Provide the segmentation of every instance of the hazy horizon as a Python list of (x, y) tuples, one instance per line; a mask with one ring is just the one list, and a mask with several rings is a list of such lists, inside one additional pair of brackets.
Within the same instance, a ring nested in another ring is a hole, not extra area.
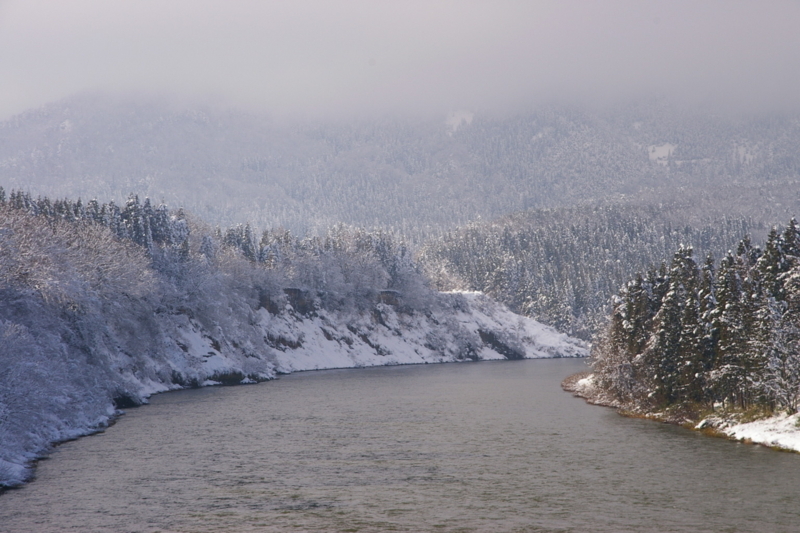
[(615, 104), (630, 98), (662, 97), (684, 104), (748, 110), (800, 110), (800, 34), (793, 25), (800, 19), (800, 3), (623, 1), (601, 2), (434, 2), (372, 3), (361, 0), (331, 3), (312, 0), (290, 3), (183, 1), (174, 2), (77, 0), (73, 2), (0, 0), (0, 119), (82, 92), (165, 94), (189, 101), (216, 102), (278, 115), (316, 118), (367, 116), (378, 114), (442, 115), (461, 109), (504, 113), (545, 103), (580, 104)]

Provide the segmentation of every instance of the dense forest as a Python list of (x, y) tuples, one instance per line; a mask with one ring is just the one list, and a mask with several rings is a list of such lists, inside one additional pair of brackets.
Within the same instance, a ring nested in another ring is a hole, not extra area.
[[(325, 305), (333, 305), (333, 298), (341, 304), (359, 305), (381, 290), (402, 291), (406, 301), (422, 306), (433, 294), (428, 286), (439, 291), (482, 291), (518, 312), (587, 341), (606, 319), (609, 299), (632, 274), (667, 258), (679, 244), (718, 254), (735, 247), (742, 233), (763, 233), (763, 225), (746, 218), (691, 224), (682, 216), (687, 208), (677, 205), (646, 206), (589, 204), (576, 208), (533, 210), (487, 223), (474, 223), (431, 240), (414, 256), (402, 236), (381, 230), (369, 231), (340, 224), (328, 229), (324, 235), (299, 237), (284, 229), (258, 231), (249, 224), (240, 224), (224, 230), (205, 227), (196, 253), (212, 258), (220, 246), (239, 251), (242, 257), (267, 267), (273, 276), (281, 277), (271, 285), (296, 286), (317, 293)], [(132, 194), (122, 207), (114, 204), (33, 198), (28, 193), (12, 192), (7, 205), (53, 220), (86, 221), (108, 227), (115, 236), (139, 244), (152, 259), (157, 270), (171, 273), (191, 252), (187, 217), (181, 209), (172, 216), (164, 205), (153, 206), (148, 198), (142, 202)]]
[(440, 238), (431, 240), (422, 249), (418, 260), (439, 290), (471, 290), (482, 291), (504, 303), (517, 312), (534, 318), (576, 336), (587, 339), (604, 324), (610, 299), (633, 274), (670, 257), (674, 249), (681, 245), (692, 246), (704, 254), (710, 252), (721, 254), (735, 247), (742, 234), (763, 232), (763, 225), (746, 218), (724, 218), (718, 221), (698, 220), (692, 225), (684, 206), (672, 204), (659, 206), (605, 205), (594, 204), (571, 208), (531, 211), (485, 223), (479, 222), (446, 233)]
[(593, 345), (593, 365), (598, 385), (617, 402), (627, 407), (647, 411), (666, 409), (690, 414), (720, 408), (784, 410), (794, 414), (800, 406), (800, 229), (793, 218), (783, 230), (772, 228), (763, 249), (754, 246), (746, 236), (734, 251), (724, 255), (716, 267), (712, 256), (696, 258), (691, 248), (679, 247), (670, 263), (653, 268), (629, 281), (614, 300), (610, 320)]

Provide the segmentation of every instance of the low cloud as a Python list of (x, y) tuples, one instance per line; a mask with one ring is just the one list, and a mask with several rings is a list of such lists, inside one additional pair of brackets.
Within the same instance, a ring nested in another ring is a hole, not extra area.
[(373, 2), (362, 0), (331, 2), (312, 0), (292, 2), (224, 1), (83, 0), (0, 1), (0, 116), (4, 117), (45, 102), (87, 90), (163, 93), (230, 102), (279, 114), (325, 116), (383, 113), (446, 113), (461, 109), (509, 111), (555, 100), (584, 103), (615, 103), (632, 97), (661, 96), (688, 103), (759, 110), (800, 109), (800, 35), (795, 26), (800, 17), (800, 3), (791, 1), (758, 2), (630, 1)]

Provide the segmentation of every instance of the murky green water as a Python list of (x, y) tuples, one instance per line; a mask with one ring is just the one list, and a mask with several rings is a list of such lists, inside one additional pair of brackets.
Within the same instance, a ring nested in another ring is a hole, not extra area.
[(562, 378), (583, 368), (580, 360), (538, 360), (530, 361), (397, 367), (295, 374), (261, 385), (184, 391), (154, 397), (151, 406), (132, 410), (104, 434), (61, 445), (51, 458), (39, 464), (36, 482), (0, 496), (0, 532), (80, 531), (154, 532), (299, 531), (572, 531), (580, 532), (663, 531), (800, 531), (800, 456), (708, 437), (667, 425), (623, 418), (608, 409), (588, 405), (559, 390)]

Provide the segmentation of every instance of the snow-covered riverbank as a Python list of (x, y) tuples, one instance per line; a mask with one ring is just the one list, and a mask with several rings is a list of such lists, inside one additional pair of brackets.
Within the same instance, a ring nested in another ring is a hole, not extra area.
[(728, 416), (716, 415), (706, 417), (699, 421), (676, 419), (663, 413), (647, 412), (631, 409), (607, 396), (596, 386), (593, 374), (583, 373), (566, 379), (562, 384), (564, 389), (594, 404), (617, 408), (622, 415), (629, 414), (655, 420), (683, 425), (685, 427), (697, 430), (711, 430), (715, 435), (724, 436), (734, 440), (800, 453), (800, 412), (793, 415), (781, 413), (769, 417), (742, 423), (735, 415)]
[(784, 413), (780, 413), (770, 417), (748, 422), (738, 422), (732, 419), (718, 418), (708, 418), (700, 421), (694, 428), (699, 429), (711, 427), (716, 431), (732, 439), (766, 446), (778, 449), (794, 451), (800, 453), (800, 412), (790, 416)]
[[(53, 444), (104, 429), (122, 407), (143, 403), (154, 393), (186, 387), (257, 382), (270, 379), (278, 373), (320, 369), (478, 360), (586, 356), (586, 345), (533, 320), (513, 314), (507, 308), (478, 293), (448, 293), (438, 295), (438, 305), (424, 313), (383, 302), (362, 310), (333, 311), (317, 308), (298, 310), (289, 297), (249, 311), (234, 301), (222, 302), (220, 311), (197, 310), (157, 315), (139, 314), (134, 306), (94, 331), (84, 324), (67, 323), (52, 315), (48, 334), (45, 309), (27, 309), (38, 318), (30, 326), (3, 321), (0, 336), (4, 339), (0, 423), (0, 485), (13, 486), (25, 482), (32, 474), (31, 463), (46, 454)], [(229, 306), (247, 320), (226, 320), (225, 306)]]

